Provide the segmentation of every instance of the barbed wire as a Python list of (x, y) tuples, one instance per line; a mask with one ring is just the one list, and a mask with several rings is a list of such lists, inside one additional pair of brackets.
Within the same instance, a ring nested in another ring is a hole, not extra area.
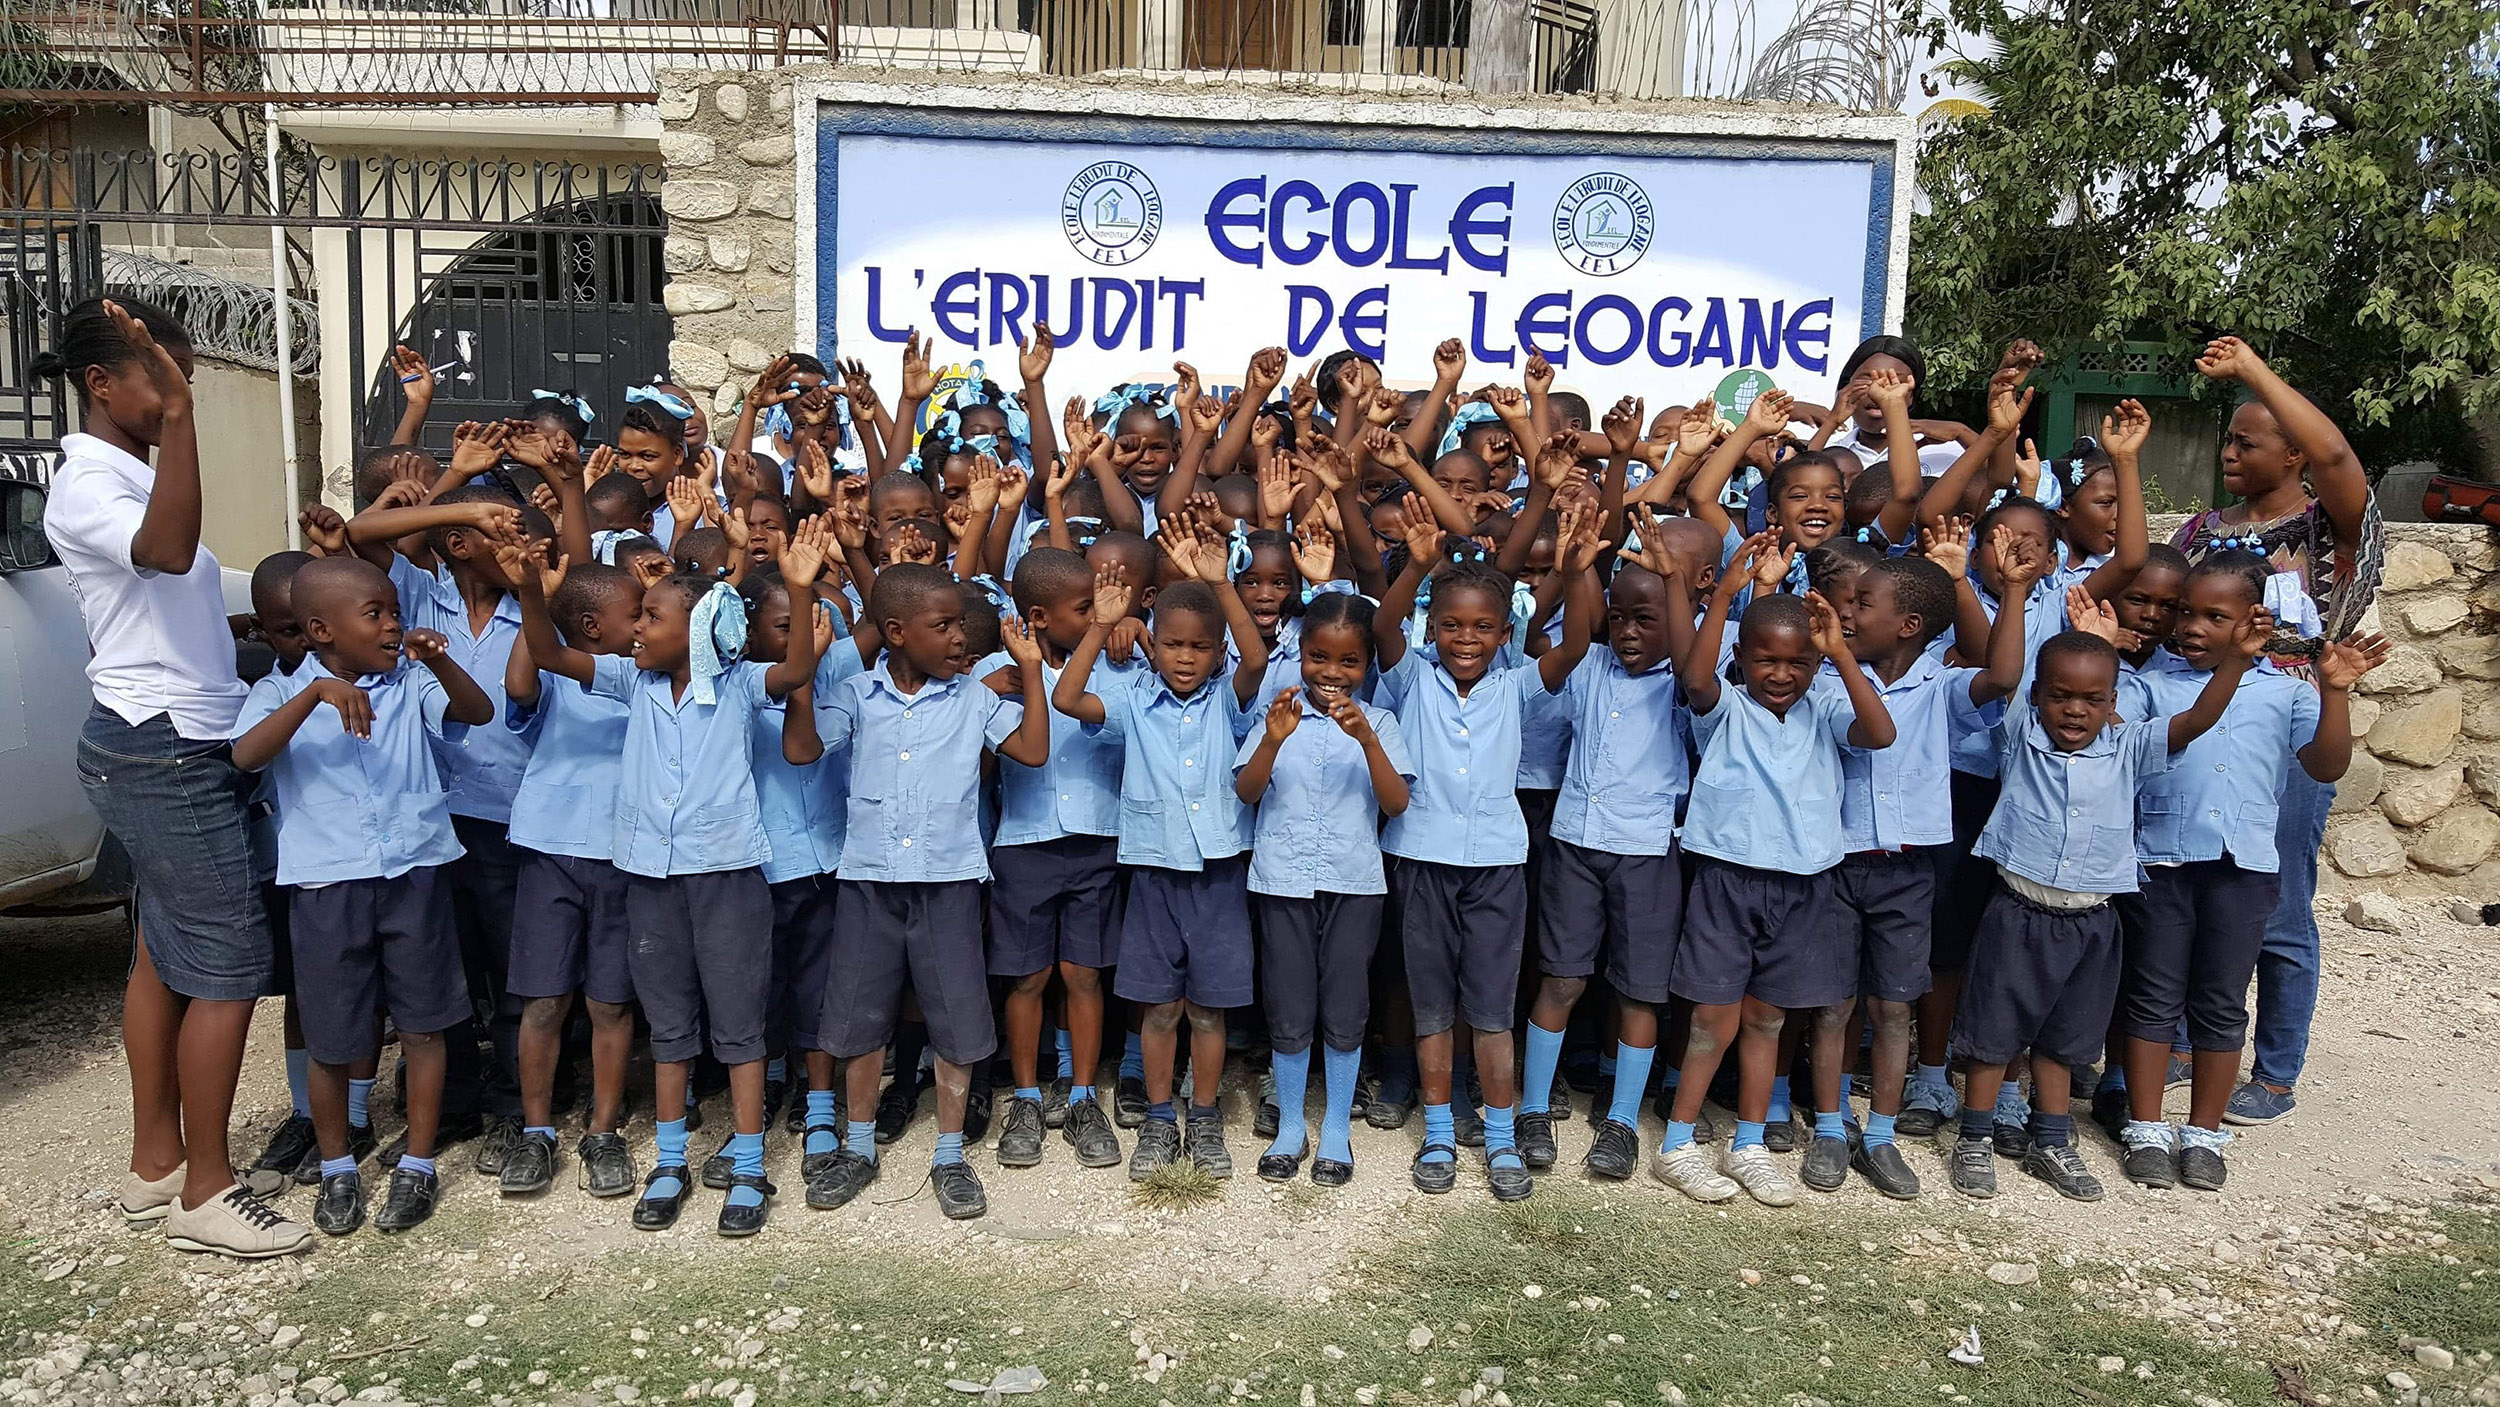
[[(278, 368), (275, 302), (270, 289), (132, 251), (108, 248), (101, 252), (104, 285), (161, 305), (190, 331), (195, 352), (273, 373)], [(319, 311), (314, 301), (291, 296), (291, 360), (297, 375), (315, 375), (319, 366)]]

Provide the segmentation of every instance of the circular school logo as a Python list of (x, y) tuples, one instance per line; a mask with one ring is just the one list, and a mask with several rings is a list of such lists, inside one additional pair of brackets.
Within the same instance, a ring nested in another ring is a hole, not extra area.
[(1075, 251), (1092, 262), (1112, 266), (1127, 265), (1146, 253), (1158, 236), (1163, 220), (1163, 202), (1155, 185), (1143, 171), (1127, 162), (1105, 161), (1083, 168), (1067, 186), (1062, 201), (1062, 229)]
[(1645, 191), (1629, 177), (1602, 171), (1582, 177), (1565, 189), (1555, 208), (1552, 229), (1555, 248), (1567, 262), (1582, 273), (1602, 277), (1619, 273), (1640, 261), (1656, 234), (1654, 208)]

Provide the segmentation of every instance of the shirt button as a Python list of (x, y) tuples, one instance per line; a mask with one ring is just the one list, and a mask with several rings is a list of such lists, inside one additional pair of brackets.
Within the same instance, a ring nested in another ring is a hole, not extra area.
[(1190, 808), (1193, 811), (1197, 811), (1201, 809), (1200, 804), (1192, 801)]
[(2079, 808), (2070, 808), (2069, 813), (2070, 817), (2079, 817), (2081, 813)]
[(1468, 769), (1464, 767), (1460, 767), (1456, 769), (1458, 775), (1466, 775)]
[(1463, 738), (1469, 736), (1469, 729), (1462, 727), (1457, 732), (1458, 736)]
[(900, 844), (902, 848), (910, 848), (914, 843), (912, 838), (906, 837), (901, 840)]
[(1622, 716), (1619, 711), (1610, 711), (1609, 718), (1618, 719)]
[(1062, 801), (1067, 801), (1072, 799), (1071, 794), (1063, 793), (1059, 796)]
[(1193, 722), (1192, 715), (1183, 714), (1181, 721), (1184, 725)]
[(677, 798), (673, 796), (664, 796), (662, 800), (663, 806), (675, 806)]
[(906, 761), (910, 760), (912, 755), (908, 749), (899, 751), (899, 760)]
[(1183, 763), (1184, 767), (1194, 767), (1194, 759), (1184, 758)]
[(901, 716), (905, 718), (911, 718), (915, 716), (913, 710), (907, 708), (903, 711)]
[(2214, 769), (2219, 773), (2223, 773), (2227, 772), (2227, 764), (2217, 763)]

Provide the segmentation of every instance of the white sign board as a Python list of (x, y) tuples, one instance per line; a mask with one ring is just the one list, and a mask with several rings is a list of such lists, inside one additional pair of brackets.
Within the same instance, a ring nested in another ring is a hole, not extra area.
[(1049, 384), (1061, 398), (1130, 381), (1164, 383), (1185, 359), (1211, 384), (1231, 384), (1257, 349), (1282, 345), (1299, 367), (1346, 346), (1377, 359), (1393, 386), (1429, 386), (1435, 345), (1456, 336), (1468, 347), (1467, 386), (1517, 379), (1531, 350), (1557, 366), (1556, 388), (1581, 392), (1598, 411), (1622, 395), (1645, 396), (1653, 407), (1704, 395), (1740, 367), (1817, 400), (1856, 341), (1897, 323), (1894, 143), (1581, 132), (1517, 132), (1245, 122), (1221, 130), (1110, 115), (973, 114), (826, 102), (801, 127), (815, 158), (800, 251), (819, 354), (862, 358), (882, 372), (915, 328), (943, 367), (983, 361), (991, 378), (1013, 387), (1017, 345), (1042, 318), (1059, 339)]

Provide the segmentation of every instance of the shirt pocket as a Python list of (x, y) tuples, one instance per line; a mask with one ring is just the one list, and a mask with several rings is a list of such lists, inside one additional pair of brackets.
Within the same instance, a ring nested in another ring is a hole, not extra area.
[(2137, 826), (2140, 852), (2148, 856), (2165, 857), (2181, 853), (2185, 840), (2186, 819), (2189, 811), (2187, 799), (2177, 793), (2163, 792), (2146, 792), (2139, 794), (2137, 805)]
[(893, 749), (885, 748), (873, 754), (864, 754), (855, 748), (851, 759), (850, 794), (859, 799), (874, 802), (882, 802), (890, 798), (894, 790), (898, 760)]
[(731, 805), (702, 808), (691, 812), (684, 824), (684, 839), (707, 858), (742, 855), (747, 852), (750, 837), (760, 835), (760, 819), (752, 808)]
[(1121, 801), (1119, 831), (1123, 844), (1138, 852), (1159, 856), (1167, 849), (1165, 831), (1165, 805), (1158, 797), (1124, 796)]
[(1754, 828), (1763, 818), (1754, 815), (1754, 791), (1750, 788), (1729, 787), (1707, 782), (1695, 781), (1687, 819), (1700, 818), (1702, 830), (1712, 842), (1715, 850), (1734, 856), (1750, 854)]
[(2086, 860), (2094, 878), (2119, 878), (2124, 876), (2135, 864), (2135, 832), (2129, 827), (2093, 826)]
[(2241, 804), (2236, 813), (2237, 824), (2229, 847), (2232, 855), (2244, 861), (2274, 854), (2279, 816), (2279, 806), (2258, 801)]

